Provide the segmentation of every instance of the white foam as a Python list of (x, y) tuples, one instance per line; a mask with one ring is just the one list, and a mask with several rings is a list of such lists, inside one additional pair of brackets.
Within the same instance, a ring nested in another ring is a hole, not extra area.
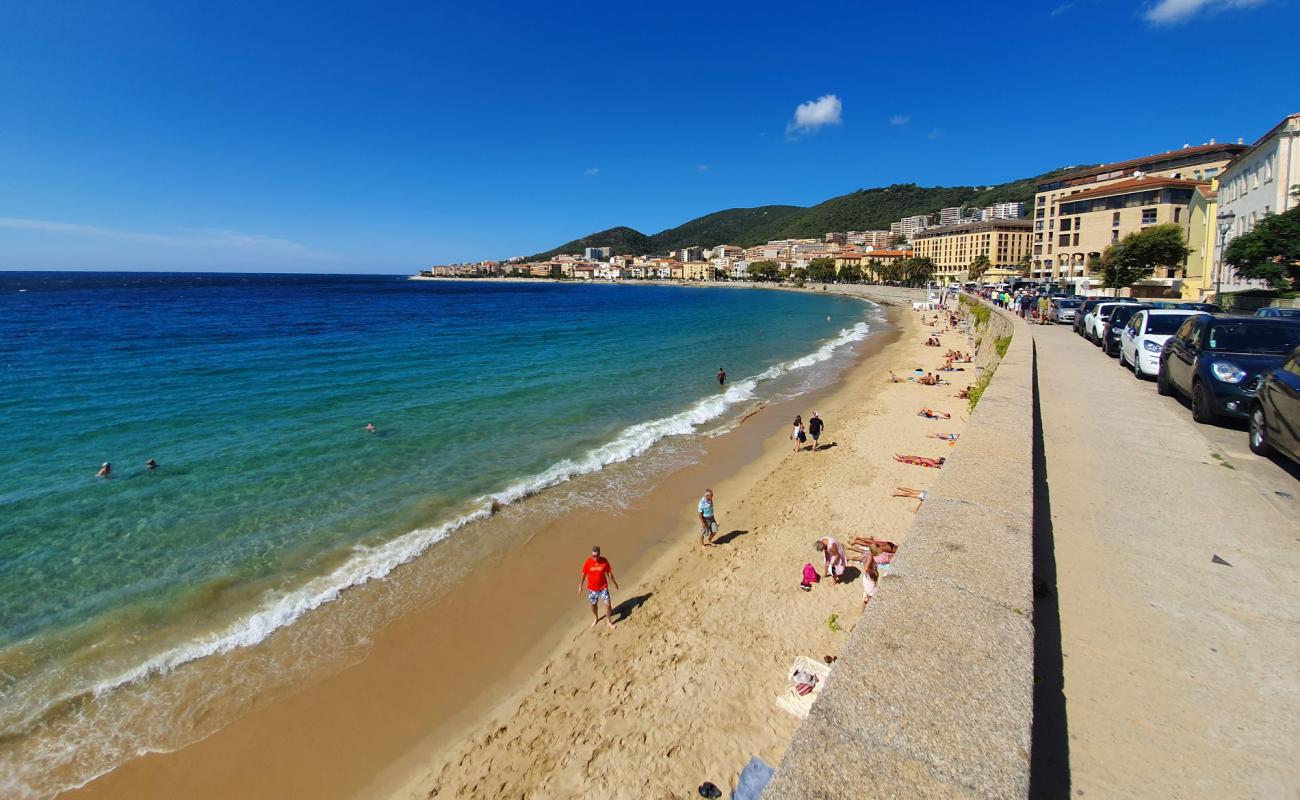
[[(729, 409), (753, 399), (759, 384), (829, 359), (839, 347), (867, 338), (871, 327), (861, 321), (807, 355), (772, 366), (759, 375), (731, 384), (724, 392), (699, 401), (675, 415), (630, 426), (609, 443), (592, 449), (578, 458), (562, 460), (542, 472), (515, 483), (501, 491), (481, 497), (470, 506), (472, 510), (442, 525), (412, 531), (375, 547), (357, 546), (343, 564), (294, 590), (268, 598), (258, 612), (239, 618), (220, 630), (158, 654), (90, 689), (96, 697), (131, 682), (166, 672), (190, 661), (259, 643), (280, 628), (293, 623), (303, 615), (337, 598), (344, 590), (381, 578), (469, 523), (490, 517), (497, 507), (513, 503), (545, 489), (641, 455), (665, 437), (698, 433), (702, 426), (723, 416)], [(57, 701), (53, 697), (44, 708)]]

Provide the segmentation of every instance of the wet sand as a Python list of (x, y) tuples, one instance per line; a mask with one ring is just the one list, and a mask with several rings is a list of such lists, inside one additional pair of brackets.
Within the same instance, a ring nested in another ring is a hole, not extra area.
[[(947, 446), (924, 433), (959, 430), (965, 402), (951, 398), (956, 388), (883, 383), (887, 369), (935, 368), (940, 352), (926, 347), (916, 313), (894, 312), (903, 330), (869, 339), (858, 362), (835, 387), (758, 411), (732, 432), (701, 443), (698, 463), (673, 471), (625, 508), (588, 507), (563, 514), (537, 530), (521, 515), (493, 522), (514, 531), (479, 537), (471, 526), (436, 548), (439, 563), (464, 565), (457, 575), (438, 574), (417, 562), (392, 577), (440, 584), (429, 600), (384, 626), (355, 665), (261, 697), (250, 712), (202, 741), (176, 751), (137, 758), (67, 797), (320, 798), (371, 796), (674, 796), (704, 780), (731, 781), (751, 753), (776, 761), (798, 722), (772, 705), (793, 656), (834, 654), (843, 635), (827, 627), (830, 612), (849, 630), (860, 606), (860, 583), (798, 591), (798, 568), (816, 559), (810, 543), (816, 535), (878, 534), (897, 540), (908, 524), (915, 501), (888, 497), (894, 484), (924, 488), (939, 472), (895, 463), (891, 451), (943, 456)], [(590, 614), (577, 591), (578, 568), (593, 543), (599, 543), (613, 563), (623, 589), (614, 594), (617, 628), (589, 630)], [(825, 451), (793, 453), (786, 435), (789, 417), (815, 406), (828, 421)], [(706, 484), (715, 487), (724, 546), (700, 551), (693, 521), (694, 502)], [(952, 424), (929, 421), (914, 416), (919, 404), (956, 412)], [(338, 603), (374, 602), (378, 587), (362, 587)], [(944, 345), (966, 348), (952, 335)]]

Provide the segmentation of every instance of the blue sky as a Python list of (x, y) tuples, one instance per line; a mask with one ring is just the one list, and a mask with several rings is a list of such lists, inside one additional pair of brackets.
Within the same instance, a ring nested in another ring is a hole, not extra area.
[(1294, 56), (1300, 0), (1078, 0), (1074, 2), (735, 4), (520, 3), (214, 4), (8, 1), (0, 14), (0, 269), (146, 269), (405, 273), (433, 263), (533, 253), (596, 230), (624, 223), (649, 234), (718, 209), (774, 203), (809, 205), (855, 189), (898, 182), (953, 185), (1001, 182), (1069, 164), (1125, 159), (1210, 139), (1253, 141), (1287, 113), (1300, 111)]

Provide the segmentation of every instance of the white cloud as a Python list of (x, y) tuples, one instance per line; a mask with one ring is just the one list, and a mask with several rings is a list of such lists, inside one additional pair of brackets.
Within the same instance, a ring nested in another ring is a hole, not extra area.
[(326, 260), (333, 260), (335, 256), (315, 251), (301, 244), (289, 240), (228, 230), (183, 230), (178, 234), (140, 232), (92, 225), (33, 219), (0, 217), (0, 228), (23, 230), (62, 235), (97, 237), (157, 246), (185, 248), (218, 249), (285, 257)]
[(938, 139), (942, 137), (943, 133), (940, 129), (936, 128), (932, 128), (927, 135), (927, 139), (933, 141)]
[(588, 177), (593, 177), (599, 175), (600, 171), (599, 167), (592, 167), (585, 170), (584, 174)]
[(827, 125), (837, 125), (842, 123), (842, 103), (835, 94), (827, 94), (816, 100), (798, 104), (793, 119), (788, 123), (786, 132), (788, 136), (814, 133)]
[(1050, 12), (1049, 16), (1053, 18), (1057, 17), (1066, 13), (1074, 7), (1074, 3), (1064, 3), (1056, 7)]
[(1269, 0), (1157, 0), (1154, 4), (1147, 7), (1143, 14), (1145, 20), (1154, 25), (1170, 25), (1187, 21), (1202, 11), (1213, 13), (1228, 10), (1261, 6)]
[(900, 126), (908, 124), (912, 118), (908, 115), (897, 114), (890, 117), (889, 124), (895, 126)]

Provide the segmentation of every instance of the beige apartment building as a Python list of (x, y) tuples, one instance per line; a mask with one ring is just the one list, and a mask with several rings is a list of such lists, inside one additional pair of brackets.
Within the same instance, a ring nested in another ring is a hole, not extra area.
[[(1107, 246), (1118, 241), (1128, 234), (1157, 224), (1172, 223), (1180, 225), (1186, 232), (1189, 228), (1191, 203), (1196, 189), (1209, 184), (1194, 180), (1144, 175), (1068, 195), (1058, 204), (1055, 231), (1053, 235), (1055, 276), (1067, 278), (1088, 277), (1095, 274), (1101, 254)], [(1182, 264), (1154, 274), (1148, 288), (1162, 284), (1168, 288), (1181, 274)]]
[[(1115, 163), (1079, 170), (1055, 177), (1038, 185), (1033, 214), (1033, 261), (1032, 278), (1070, 278), (1085, 275), (1076, 268), (1086, 264), (1089, 253), (1085, 252), (1081, 264), (1075, 264), (1075, 255), (1079, 252), (1070, 235), (1066, 261), (1062, 259), (1059, 219), (1061, 215), (1060, 204), (1083, 192), (1144, 176), (1189, 180), (1193, 182), (1207, 182), (1219, 174), (1227, 163), (1247, 148), (1243, 144), (1211, 143)], [(1123, 230), (1122, 235), (1138, 228)]]
[(879, 281), (881, 276), (877, 270), (878, 267), (913, 257), (914, 250), (875, 250), (867, 252), (846, 252), (835, 256), (834, 260), (837, 274), (845, 265), (852, 265), (861, 268), (868, 281)]
[(1032, 221), (1021, 219), (996, 219), (986, 221), (936, 227), (918, 231), (912, 239), (917, 258), (928, 258), (934, 263), (936, 280), (943, 283), (958, 283), (966, 280), (971, 262), (980, 256), (988, 257), (992, 268), (1006, 274), (1013, 272), (1018, 275), (1025, 256), (1030, 253), (1033, 230)]

